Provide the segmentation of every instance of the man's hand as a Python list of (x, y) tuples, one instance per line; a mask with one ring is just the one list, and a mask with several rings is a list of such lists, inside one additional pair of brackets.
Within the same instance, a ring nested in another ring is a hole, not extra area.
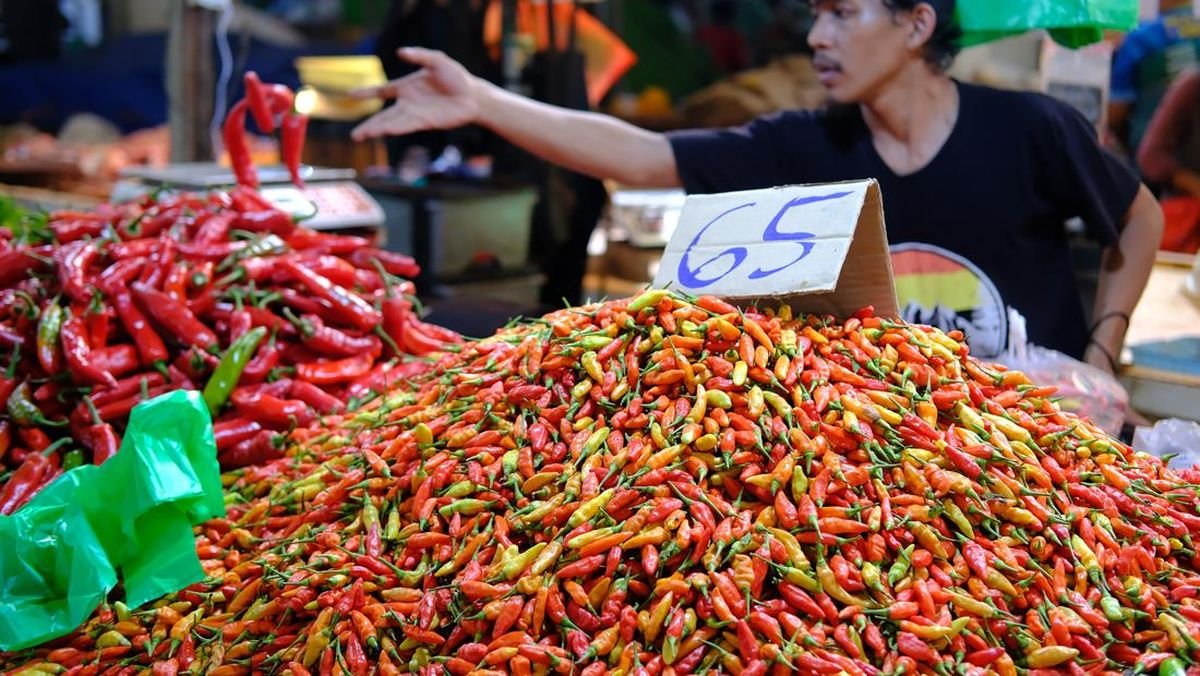
[(475, 122), (479, 116), (482, 82), (470, 74), (462, 65), (440, 52), (421, 48), (403, 48), (397, 51), (401, 59), (420, 66), (421, 70), (381, 86), (357, 90), (351, 94), (361, 98), (394, 98), (395, 102), (356, 127), (351, 136), (357, 141), (391, 135), (401, 135), (423, 130), (456, 128)]

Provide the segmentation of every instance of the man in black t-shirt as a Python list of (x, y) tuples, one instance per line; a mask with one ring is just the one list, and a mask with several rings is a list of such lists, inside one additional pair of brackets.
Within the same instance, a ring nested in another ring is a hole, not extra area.
[[(820, 112), (791, 111), (763, 118), (736, 129), (657, 134), (602, 115), (567, 111), (533, 102), (482, 82), (439, 53), (402, 49), (401, 56), (423, 67), (420, 72), (364, 94), (397, 97), (398, 102), (354, 130), (356, 139), (479, 122), (548, 160), (580, 172), (645, 187), (682, 186), (690, 192), (712, 192), (873, 177), (880, 181), (901, 302), (908, 319), (965, 329), (976, 354), (993, 355), (1005, 348), (1009, 307), (1026, 317), (1030, 342), (1053, 348), (1113, 371), (1130, 315), (1145, 285), (1161, 237), (1162, 214), (1152, 196), (1126, 167), (1099, 147), (1092, 127), (1071, 107), (1039, 94), (1007, 92), (959, 84), (944, 73), (956, 52), (959, 33), (953, 21), (954, 0), (817, 0), (810, 41), (818, 74), (829, 91), (832, 106)], [(1105, 247), (1093, 324), (1089, 331), (1072, 277), (1063, 222), (1080, 216), (1091, 235)]]

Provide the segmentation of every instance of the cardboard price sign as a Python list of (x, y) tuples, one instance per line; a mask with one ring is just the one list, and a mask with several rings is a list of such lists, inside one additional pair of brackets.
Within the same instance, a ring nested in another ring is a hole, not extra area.
[(698, 295), (709, 294), (746, 302), (762, 300), (785, 301), (800, 311), (847, 316), (870, 304), (882, 317), (899, 315), (884, 225), (881, 196), (877, 182), (872, 180), (831, 184), (790, 186), (730, 193), (689, 196), (684, 203), (677, 228), (667, 246), (654, 285)]

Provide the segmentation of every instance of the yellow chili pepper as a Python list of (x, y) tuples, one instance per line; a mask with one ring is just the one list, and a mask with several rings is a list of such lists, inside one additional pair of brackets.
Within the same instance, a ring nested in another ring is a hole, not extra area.
[(756, 385), (749, 391), (747, 398), (747, 415), (752, 420), (756, 420), (762, 415), (765, 410), (765, 401), (762, 389)]
[(705, 398), (708, 406), (723, 409), (728, 409), (732, 408), (732, 402), (729, 396), (726, 392), (719, 390), (707, 390), (705, 393)]
[(766, 403), (772, 407), (778, 415), (784, 418), (790, 418), (792, 414), (792, 408), (789, 402), (783, 397), (773, 392), (763, 392), (762, 395)]
[(942, 503), (946, 517), (965, 535), (969, 538), (974, 539), (975, 533), (972, 524), (956, 503), (950, 500), (945, 500)]
[(944, 592), (950, 599), (952, 604), (961, 610), (965, 611), (986, 619), (990, 619), (996, 616), (998, 610), (987, 604), (965, 595), (949, 591)]
[(523, 572), (537, 557), (547, 546), (547, 543), (538, 543), (521, 553), (509, 559), (502, 567), (500, 571), (500, 575), (503, 579), (511, 581)]
[(623, 526), (615, 525), (590, 531), (575, 536), (566, 542), (567, 548), (574, 549), (580, 549), (600, 539), (616, 533), (621, 532)]
[(847, 592), (838, 582), (835, 575), (823, 557), (819, 557), (817, 567), (818, 580), (824, 592), (834, 599), (846, 604), (865, 608), (872, 607), (872, 603), (866, 599)]
[(564, 549), (563, 545), (560, 541), (556, 540), (547, 544), (530, 566), (529, 576), (538, 576), (544, 573), (554, 564), (561, 555)]
[(749, 367), (747, 363), (739, 360), (739, 361), (735, 363), (733, 371), (731, 375), (731, 380), (735, 386), (740, 387), (744, 385), (748, 376), (748, 369)]
[(417, 424), (413, 431), (415, 440), (421, 445), (430, 445), (433, 441), (433, 436), (432, 431), (424, 422)]
[(671, 605), (674, 598), (674, 592), (668, 592), (650, 611), (647, 619), (646, 626), (643, 633), (648, 644), (653, 644), (662, 628), (667, 616), (671, 609)]
[(568, 520), (568, 527), (574, 528), (592, 519), (612, 498), (616, 490), (610, 487), (593, 498), (584, 503), (572, 513)]
[(1075, 660), (1079, 654), (1079, 649), (1062, 646), (1045, 646), (1032, 651), (1027, 657), (1027, 664), (1029, 668), (1047, 668), (1057, 666)]
[(938, 625), (918, 625), (914, 623), (907, 623), (903, 625), (905, 630), (925, 640), (932, 641), (943, 639), (951, 639), (960, 634), (967, 626), (970, 622), (971, 618), (962, 617), (955, 620), (948, 626)]
[(669, 535), (666, 529), (660, 526), (656, 526), (635, 535), (621, 544), (622, 549), (635, 549), (647, 544), (659, 545), (668, 539)]
[(706, 411), (707, 402), (706, 391), (703, 385), (699, 384), (696, 389), (695, 400), (691, 409), (686, 418), (690, 422), (698, 424), (703, 421)]
[(646, 464), (650, 469), (659, 469), (671, 464), (678, 458), (686, 447), (684, 444), (679, 444), (662, 449), (655, 453), (648, 458)]

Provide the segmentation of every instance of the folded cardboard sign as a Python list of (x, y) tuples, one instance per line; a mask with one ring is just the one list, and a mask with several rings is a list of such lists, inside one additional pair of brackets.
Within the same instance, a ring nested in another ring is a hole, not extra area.
[(665, 251), (653, 285), (697, 295), (712, 294), (745, 305), (766, 301), (787, 304), (797, 311), (846, 317), (869, 305), (878, 315), (895, 318), (899, 313), (884, 223), (881, 192), (876, 180), (839, 183), (789, 186), (738, 192), (688, 196), (677, 227)]

